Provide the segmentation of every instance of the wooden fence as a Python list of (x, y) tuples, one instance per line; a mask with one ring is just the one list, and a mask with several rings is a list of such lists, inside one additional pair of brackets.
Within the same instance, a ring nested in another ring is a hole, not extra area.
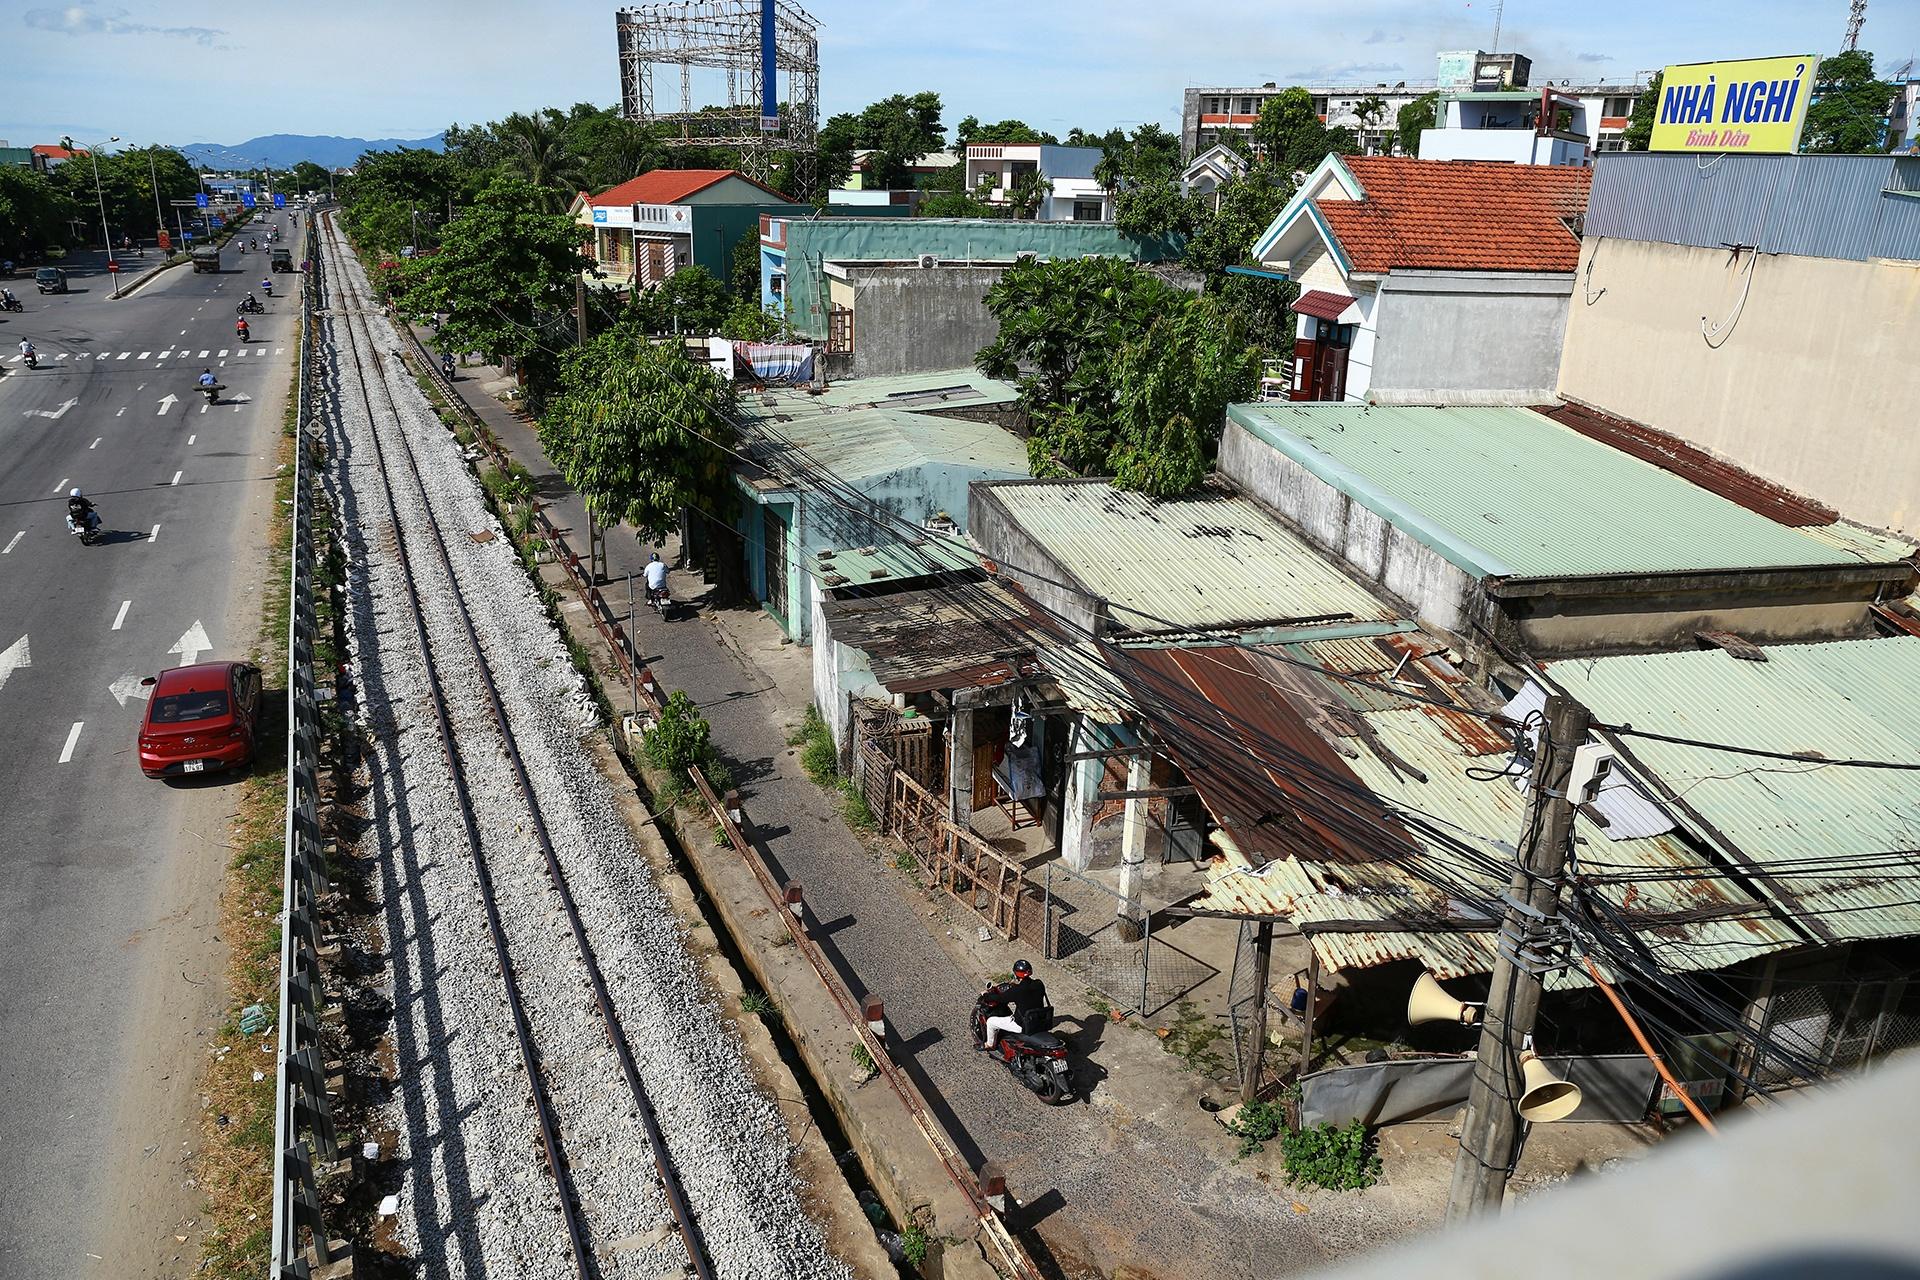
[(892, 773), (886, 829), (912, 852), (930, 879), (974, 910), (1010, 940), (1018, 938), (1024, 916), (1037, 917), (1043, 906), (1021, 863), (947, 820), (945, 804), (898, 769)]

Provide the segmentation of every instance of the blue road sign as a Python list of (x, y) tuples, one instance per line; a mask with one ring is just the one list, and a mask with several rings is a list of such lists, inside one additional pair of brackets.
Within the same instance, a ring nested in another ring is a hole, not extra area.
[(251, 209), (255, 207), (255, 196), (251, 193), (243, 192), (241, 196), (242, 203), (245, 208)]
[(285, 197), (283, 193), (275, 193), (272, 198), (274, 207), (278, 209), (285, 207)]
[(196, 194), (196, 203), (198, 207), (203, 209), (208, 207), (209, 201), (207, 194), (203, 192)]
[(184, 241), (190, 243), (193, 237), (192, 233), (189, 231), (183, 231), (182, 233)]

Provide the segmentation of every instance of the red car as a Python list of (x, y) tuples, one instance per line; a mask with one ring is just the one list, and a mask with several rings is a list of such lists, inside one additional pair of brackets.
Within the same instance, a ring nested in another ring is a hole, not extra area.
[(253, 760), (262, 706), (261, 674), (255, 666), (238, 662), (212, 662), (172, 668), (141, 682), (152, 690), (137, 743), (141, 769), (149, 778), (176, 777), (242, 767)]

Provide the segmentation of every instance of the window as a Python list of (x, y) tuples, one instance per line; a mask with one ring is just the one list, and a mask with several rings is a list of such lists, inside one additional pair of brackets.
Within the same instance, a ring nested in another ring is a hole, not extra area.
[(1617, 117), (1631, 115), (1636, 95), (1616, 95), (1605, 97), (1601, 115), (1611, 117)]
[(1329, 98), (1325, 95), (1315, 95), (1312, 99), (1314, 112), (1318, 115), (1325, 116), (1328, 112)]
[(1597, 152), (1619, 152), (1625, 150), (1624, 138), (1618, 136), (1601, 138), (1596, 143), (1593, 149)]
[(229, 696), (223, 689), (166, 696), (156, 700), (149, 721), (155, 724), (182, 723), (227, 716), (229, 708)]
[(1257, 99), (1250, 96), (1243, 96), (1240, 100), (1240, 114), (1257, 114), (1258, 110)]
[(1075, 200), (1073, 207), (1073, 220), (1080, 221), (1100, 221), (1102, 214), (1102, 202), (1097, 200), (1091, 201)]
[(829, 311), (829, 330), (826, 350), (827, 354), (851, 354), (854, 350), (854, 314), (853, 309), (834, 304)]

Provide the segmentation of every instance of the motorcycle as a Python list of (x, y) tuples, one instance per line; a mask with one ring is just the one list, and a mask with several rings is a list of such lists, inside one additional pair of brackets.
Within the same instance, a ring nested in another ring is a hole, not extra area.
[(29, 369), (33, 369), (37, 368), (38, 361), (37, 352), (29, 351), (24, 355), (24, 362)]
[(83, 545), (90, 546), (96, 544), (102, 536), (102, 528), (99, 514), (94, 510), (88, 510), (84, 524), (76, 520), (70, 511), (66, 519), (67, 526), (70, 533), (80, 538)]
[(442, 356), (441, 370), (445, 379), (450, 382), (454, 380), (456, 364), (452, 354), (446, 354)]
[(255, 297), (241, 300), (237, 307), (237, 311), (242, 314), (264, 314), (264, 306)]
[(219, 394), (224, 388), (224, 384), (200, 384), (197, 389), (206, 396), (208, 405), (217, 405), (219, 401)]
[[(1062, 1105), (1073, 1101), (1075, 1096), (1065, 1040), (1044, 1030), (1052, 1025), (1053, 1013), (1050, 1006), (1043, 1006), (1031, 1019), (1036, 1025), (1036, 1030), (1017, 1033), (1001, 1032), (989, 1053), (1010, 1071), (1018, 1081), (1050, 1105)], [(976, 1001), (971, 1019), (973, 1041), (977, 1048), (986, 1044), (986, 1019), (1003, 1012), (1004, 1002), (990, 985)]]
[(18, 313), (24, 311), (24, 306), (17, 297), (9, 296), (0, 299), (0, 310)]
[(250, 342), (250, 331), (246, 321), (243, 319), (236, 323), (236, 336), (243, 343)]

